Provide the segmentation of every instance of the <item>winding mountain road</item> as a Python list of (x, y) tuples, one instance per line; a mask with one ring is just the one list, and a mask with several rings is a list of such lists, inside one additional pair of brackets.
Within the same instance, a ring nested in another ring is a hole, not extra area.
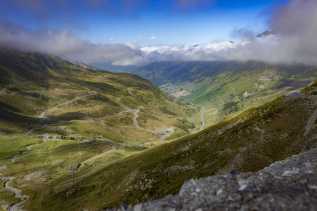
[(132, 112), (134, 116), (133, 119), (133, 125), (138, 129), (140, 129), (141, 128), (138, 121), (140, 109), (137, 109), (133, 111)]
[(16, 178), (14, 177), (5, 177), (0, 175), (0, 181), (1, 179), (4, 183), (4, 187), (7, 192), (10, 193), (14, 194), (15, 198), (19, 201), (17, 203), (11, 204), (12, 205), (8, 206), (7, 211), (23, 211), (23, 206), (25, 203), (29, 198), (29, 196), (24, 194), (23, 194), (22, 190), (19, 189), (13, 186), (12, 183)]
[(8, 89), (4, 88), (0, 90), (0, 95), (5, 94), (7, 90)]
[[(63, 106), (69, 105), (75, 102), (86, 98), (92, 96), (96, 95), (96, 93), (93, 93), (89, 94), (76, 97), (72, 99), (62, 103), (54, 106), (55, 107), (49, 108), (38, 115), (38, 118), (42, 119), (46, 119), (47, 117), (47, 113), (54, 111)], [(26, 131), (25, 135), (29, 135), (33, 132), (34, 128), (32, 128), (27, 131)], [(46, 125), (44, 125), (40, 128), (42, 128), (46, 127)]]
[(66, 106), (76, 102), (77, 101), (90, 97), (96, 95), (96, 93), (90, 93), (90, 94), (79, 96), (67, 101), (57, 105), (42, 112), (38, 117), (43, 119), (46, 118), (47, 118), (47, 113), (54, 111), (63, 106)]
[[(125, 110), (120, 112), (119, 114), (126, 113), (131, 113), (133, 116), (132, 121), (133, 119), (133, 125), (136, 129), (140, 129), (145, 130), (147, 129), (142, 128), (139, 123), (138, 121), (140, 110), (143, 107), (140, 107), (136, 109), (134, 109), (124, 106)], [(152, 131), (146, 130), (149, 132), (154, 132)]]
[(200, 130), (203, 130), (204, 129), (206, 125), (205, 116), (205, 108), (203, 107), (201, 107), (200, 112), (200, 121), (201, 125)]
[(311, 116), (308, 121), (305, 127), (304, 137), (305, 136), (307, 136), (314, 127), (315, 125), (316, 120), (317, 122), (317, 109), (316, 109)]
[(174, 134), (175, 128), (173, 127), (161, 128), (156, 130), (152, 130), (141, 127), (138, 120), (140, 111), (141, 111), (142, 107), (136, 108), (138, 109), (134, 109), (126, 107), (124, 108), (126, 109), (118, 114), (126, 113), (130, 113), (133, 114), (133, 126), (137, 129), (145, 131), (153, 134), (159, 137), (161, 139), (159, 140), (164, 140), (168, 138), (173, 132)]

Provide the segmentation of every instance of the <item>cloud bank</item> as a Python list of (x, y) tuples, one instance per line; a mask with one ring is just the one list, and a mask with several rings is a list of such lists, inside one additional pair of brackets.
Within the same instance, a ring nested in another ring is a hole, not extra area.
[[(174, 60), (182, 60), (186, 61), (201, 60), (209, 61), (216, 60), (236, 60), (241, 61), (252, 60), (256, 60), (273, 63), (301, 63), (317, 65), (317, 1), (313, 0), (291, 0), (288, 4), (275, 10), (271, 18), (269, 25), (268, 32), (256, 37), (256, 33), (244, 29), (236, 30), (233, 34), (241, 40), (234, 43), (229, 41), (221, 42), (216, 42), (186, 46), (139, 46), (123, 44), (95, 44), (89, 41), (80, 39), (73, 34), (66, 31), (54, 31), (48, 30), (32, 31), (12, 24), (4, 23), (0, 23), (0, 45), (10, 47), (18, 48), (22, 50), (37, 51), (56, 55), (70, 60), (89, 64), (100, 63), (105, 63), (115, 65), (123, 65), (142, 64), (155, 61)], [(190, 0), (179, 0), (179, 4), (189, 5), (195, 2)], [(26, 2), (34, 2), (30, 0)], [(96, 4), (99, 2), (95, 0)]]
[(273, 14), (270, 21), (269, 30), (273, 33), (263, 37), (255, 37), (249, 33), (245, 33), (248, 37), (248, 44), (239, 47), (239, 48), (225, 52), (223, 56), (226, 58), (230, 58), (240, 60), (250, 59), (255, 60), (260, 60), (277, 63), (279, 62), (288, 63), (296, 63), (317, 64), (317, 44), (316, 40), (317, 34), (317, 1), (313, 0), (291, 0), (286, 6), (276, 9)]
[(73, 34), (66, 31), (54, 31), (48, 30), (32, 31), (7, 23), (6, 24), (2, 23), (0, 26), (0, 45), (5, 47), (14, 48), (25, 51), (34, 51), (48, 54), (52, 54), (76, 62), (86, 63), (88, 64), (102, 61), (108, 63), (124, 65), (140, 63), (142, 56), (140, 50), (132, 48), (123, 44), (96, 44), (80, 39)]

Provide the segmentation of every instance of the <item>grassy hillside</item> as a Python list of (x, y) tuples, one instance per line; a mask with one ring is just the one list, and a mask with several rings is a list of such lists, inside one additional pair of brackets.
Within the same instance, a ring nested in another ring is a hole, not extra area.
[(216, 61), (214, 62), (159, 62), (150, 64), (143, 67), (132, 69), (133, 72), (151, 81), (159, 86), (165, 92), (174, 97), (187, 103), (192, 104), (202, 111), (192, 120), (198, 124), (204, 119), (206, 125), (211, 125), (215, 123), (220, 122), (228, 115), (243, 111), (252, 107), (257, 106), (270, 101), (280, 94), (306, 85), (317, 77), (316, 67), (301, 65), (276, 65), (253, 61), (245, 62)]
[[(144, 77), (148, 79), (158, 86), (170, 83), (179, 84), (183, 84), (184, 82), (188, 82), (199, 81), (203, 79), (212, 77), (225, 72), (251, 72), (261, 70), (274, 70), (292, 75), (294, 80), (296, 77), (305, 75), (305, 77), (311, 76), (312, 72), (316, 67), (297, 64), (286, 65), (270, 64), (262, 62), (252, 61), (243, 62), (233, 61), (200, 61), (187, 62), (181, 61), (168, 61), (166, 62), (155, 62), (144, 66), (131, 68), (131, 72), (135, 73)], [(298, 70), (302, 70), (299, 72)]]
[[(149, 82), (134, 75), (121, 73), (99, 72), (79, 65), (75, 65), (55, 57), (34, 53), (25, 53), (3, 48), (0, 53), (0, 210), (11, 210), (25, 207), (29, 210), (95, 210), (119, 205), (123, 203), (135, 203), (177, 192), (185, 180), (233, 170), (248, 171), (255, 171), (275, 161), (316, 145), (316, 136), (317, 104), (316, 100), (317, 84), (314, 84), (300, 92), (295, 92), (283, 97), (281, 93), (286, 93), (285, 86), (297, 87), (308, 78), (294, 78), (295, 85), (283, 79), (284, 86), (274, 70), (247, 72), (218, 74), (211, 82), (200, 81), (201, 86), (195, 86), (198, 90), (191, 99), (205, 109), (181, 105), (168, 98)], [(248, 106), (232, 110), (236, 105), (229, 105), (224, 121), (195, 134), (191, 133), (202, 128), (197, 122), (209, 117), (205, 114), (214, 112), (207, 101), (212, 97), (216, 108), (222, 98), (230, 99), (239, 98), (239, 94), (253, 86), (257, 79), (268, 85), (267, 94), (253, 94), (255, 103), (248, 102)], [(256, 106), (265, 101), (264, 105), (243, 111), (251, 106)], [(176, 140), (180, 135), (185, 137)]]
[(34, 53), (24, 53), (11, 50), (0, 50), (0, 114), (0, 131), (7, 134), (14, 133), (50, 134), (68, 136), (72, 135), (88, 137), (94, 137), (101, 136), (119, 142), (132, 142), (139, 144), (160, 140), (161, 131), (167, 128), (180, 131), (186, 134), (189, 128), (179, 127), (180, 122), (186, 122), (185, 116), (189, 116), (191, 111), (168, 99), (157, 89), (151, 83), (136, 76), (128, 74), (116, 74), (108, 72), (97, 72), (69, 63), (57, 58)]
[(44, 208), (54, 210), (73, 210), (86, 209), (93, 210), (108, 207), (117, 206), (123, 203), (135, 203), (146, 200), (161, 197), (167, 194), (176, 193), (185, 180), (212, 175), (233, 170), (246, 171), (256, 171), (276, 161), (310, 148), (316, 146), (317, 142), (316, 136), (317, 104), (316, 98), (317, 88), (317, 83), (299, 92), (294, 92), (276, 99), (262, 106), (246, 111), (239, 115), (200, 132), (170, 143), (128, 157), (123, 160), (93, 172), (86, 168), (81, 169), (74, 180), (70, 177), (65, 177), (37, 190), (37, 194), (32, 195), (33, 203), (29, 203), (29, 207), (34, 209)]
[(118, 74), (107, 72), (99, 72), (82, 66), (76, 65), (52, 56), (35, 53), (27, 53), (9, 49), (0, 49), (0, 184), (0, 210), (19, 206), (23, 206), (25, 198), (33, 193), (37, 188), (44, 187), (69, 175), (77, 174), (80, 169), (87, 169), (87, 172), (93, 172), (123, 158), (161, 144), (171, 136), (175, 137), (188, 134), (194, 126), (188, 119), (193, 110), (179, 104), (168, 98), (158, 89), (149, 82), (137, 76), (129, 74)]

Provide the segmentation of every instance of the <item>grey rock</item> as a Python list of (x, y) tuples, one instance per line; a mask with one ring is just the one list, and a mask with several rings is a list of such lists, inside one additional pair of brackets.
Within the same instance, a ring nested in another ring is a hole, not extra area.
[(168, 196), (162, 199), (141, 204), (135, 206), (131, 206), (125, 209), (121, 208), (111, 210), (121, 211), (125, 210), (130, 211), (138, 210), (139, 211), (158, 211), (162, 210), (171, 211), (186, 210), (184, 211), (227, 210), (229, 211), (234, 210), (262, 210), (266, 211), (277, 210), (296, 210), (302, 211), (312, 210), (317, 210), (317, 148), (313, 150), (291, 157), (287, 160), (276, 162), (260, 171), (255, 173), (239, 173), (208, 177), (197, 180), (191, 180), (186, 182), (182, 187), (178, 194), (173, 196)]

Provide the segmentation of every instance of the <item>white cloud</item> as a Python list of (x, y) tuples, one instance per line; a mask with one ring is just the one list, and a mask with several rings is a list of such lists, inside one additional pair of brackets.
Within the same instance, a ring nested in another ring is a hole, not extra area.
[(9, 24), (0, 24), (0, 45), (10, 47), (17, 48), (21, 50), (32, 51), (36, 51), (44, 53), (53, 54), (74, 61), (89, 63), (101, 62), (120, 64), (130, 64), (138, 62), (142, 59), (142, 52), (136, 48), (132, 48), (127, 45), (121, 44), (95, 44), (91, 42), (83, 40), (68, 32), (64, 31), (30, 31), (20, 27)]
[[(170, 60), (208, 60), (258, 60), (267, 62), (282, 63), (294, 63), (292, 62), (311, 64), (317, 65), (317, 1), (313, 0), (291, 0), (289, 4), (279, 9), (273, 14), (269, 30), (273, 33), (266, 36), (257, 37), (254, 33), (244, 29), (235, 31), (236, 36), (239, 36), (241, 41), (235, 43), (226, 41), (192, 45), (181, 45), (141, 46), (134, 44), (95, 44), (91, 42), (80, 39), (74, 35), (66, 31), (32, 31), (10, 24), (0, 24), (0, 44), (25, 50), (30, 50), (53, 54), (75, 61), (84, 62), (89, 64), (98, 63), (104, 63), (118, 65), (142, 64), (148, 62)], [(150, 39), (157, 39), (153, 34)]]
[(317, 44), (316, 40), (317, 34), (317, 0), (291, 0), (287, 5), (276, 10), (271, 19), (270, 29), (273, 33), (272, 35), (260, 38), (255, 38), (251, 36), (248, 44), (230, 51), (222, 52), (224, 58), (229, 58), (243, 60), (249, 59), (260, 60), (270, 62), (296, 63), (317, 64)]

